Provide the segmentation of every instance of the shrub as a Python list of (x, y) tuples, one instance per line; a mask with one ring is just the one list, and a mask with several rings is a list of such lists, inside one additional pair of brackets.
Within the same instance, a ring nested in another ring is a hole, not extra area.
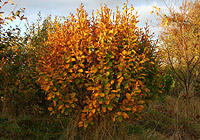
[(47, 96), (47, 100), (52, 101), (52, 106), (48, 108), (52, 115), (59, 113), (67, 115), (71, 112), (76, 111), (81, 111), (81, 119), (79, 123), (79, 127), (86, 127), (100, 121), (107, 114), (115, 120), (121, 121), (129, 118), (130, 114), (134, 114), (136, 118), (140, 118), (140, 113), (144, 107), (145, 102), (147, 98), (150, 98), (157, 93), (161, 92), (160, 87), (158, 73), (157, 69), (159, 65), (157, 54), (155, 49), (156, 47), (152, 40), (147, 27), (144, 28), (144, 31), (135, 25), (139, 22), (137, 19), (137, 15), (133, 15), (134, 7), (128, 8), (125, 3), (121, 13), (117, 7), (115, 14), (106, 6), (101, 6), (101, 9), (96, 11), (96, 15), (92, 12), (92, 17), (88, 19), (88, 15), (84, 9), (83, 3), (74, 15), (72, 14), (65, 20), (57, 18), (53, 21), (49, 17), (48, 21), (49, 25), (47, 29), (48, 33), (48, 38), (43, 47), (37, 51), (38, 59), (37, 64), (38, 80), (42, 89), (46, 91)]

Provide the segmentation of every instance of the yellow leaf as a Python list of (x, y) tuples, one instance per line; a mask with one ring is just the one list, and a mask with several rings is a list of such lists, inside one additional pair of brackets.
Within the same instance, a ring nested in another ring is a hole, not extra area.
[(124, 78), (122, 76), (119, 80), (118, 78), (118, 82), (121, 83), (122, 82)]
[(88, 53), (91, 54), (91, 51), (90, 48)]
[(53, 102), (54, 108), (56, 106), (56, 102), (54, 100)]
[(129, 101), (131, 98), (131, 94), (130, 93), (126, 93), (126, 97)]
[(92, 95), (94, 96), (95, 97), (96, 97), (100, 94), (96, 93)]
[(103, 97), (106, 95), (104, 93), (100, 93), (100, 96)]
[(59, 80), (58, 83), (60, 83), (60, 84), (64, 82), (61, 80)]
[(84, 64), (80, 64), (81, 67), (84, 68), (85, 68)]
[(47, 100), (49, 100), (53, 97), (49, 96), (48, 95)]
[(59, 106), (58, 109), (59, 111), (63, 106), (63, 104)]
[(75, 108), (75, 105), (73, 104), (70, 105), (72, 106), (70, 107)]
[(67, 108), (71, 107), (67, 104), (65, 104), (65, 107)]
[(122, 53), (124, 55), (126, 55), (127, 51), (126, 53), (126, 50), (123, 50)]
[(110, 101), (111, 100), (108, 100), (104, 102), (106, 103), (104, 104), (109, 105)]
[(122, 114), (124, 118), (124, 119), (129, 118), (128, 114), (124, 112), (122, 113), (124, 114)]
[(116, 89), (118, 90), (113, 90), (110, 92), (116, 93), (120, 91), (120, 89)]
[(87, 90), (94, 90), (96, 88), (92, 87), (88, 87)]
[(120, 116), (121, 114), (121, 112), (117, 112), (117, 115)]
[(72, 69), (68, 69), (70, 70), (68, 71), (72, 73), (74, 71)]
[(131, 53), (131, 51), (129, 51), (128, 50), (127, 55), (130, 55)]
[(95, 114), (95, 111), (97, 110), (93, 109), (92, 108), (92, 113)]
[(83, 71), (83, 69), (79, 69), (78, 72), (82, 73)]
[(110, 72), (108, 72), (110, 71), (106, 72), (106, 76), (109, 76)]
[(48, 110), (51, 111), (54, 109), (52, 107), (48, 107)]
[(117, 96), (115, 94), (110, 94), (110, 99), (113, 99)]
[(83, 127), (83, 121), (81, 121), (78, 123), (78, 127)]
[(47, 85), (43, 88), (45, 91), (48, 91), (50, 87), (51, 86)]
[(65, 67), (65, 69), (68, 69), (70, 65), (71, 64), (66, 64)]
[(58, 96), (61, 94), (58, 92), (54, 93)]
[(13, 1), (11, 0), (9, 0), (12, 5), (14, 5)]
[(90, 118), (94, 115), (90, 112), (88, 116)]
[(114, 123), (115, 121), (115, 117), (114, 116), (112, 120), (113, 120)]
[(141, 110), (145, 107), (142, 105), (138, 105), (138, 110), (142, 111)]
[(127, 111), (131, 111), (131, 108), (126, 108), (125, 110)]
[(118, 90), (113, 90), (110, 92), (116, 93), (117, 91)]
[(165, 21), (165, 25), (167, 28), (168, 22), (168, 20)]
[(75, 58), (71, 58), (71, 61), (76, 61), (76, 59)]
[(106, 113), (104, 112), (106, 112), (106, 108), (104, 107), (102, 107), (102, 112)]
[(134, 107), (132, 109), (132, 113), (136, 112), (137, 109)]

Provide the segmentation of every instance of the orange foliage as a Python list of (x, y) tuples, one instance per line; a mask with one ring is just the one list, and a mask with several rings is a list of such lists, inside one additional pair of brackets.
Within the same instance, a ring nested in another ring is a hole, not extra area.
[(41, 86), (46, 92), (49, 100), (54, 103), (54, 109), (50, 108), (48, 109), (54, 113), (60, 112), (66, 114), (75, 110), (81, 110), (81, 120), (79, 123), (79, 127), (86, 127), (101, 118), (106, 114), (110, 113), (115, 121), (116, 117), (120, 122), (123, 118), (128, 119), (130, 114), (134, 113), (137, 117), (143, 108), (144, 101), (139, 103), (139, 101), (144, 100), (150, 92), (147, 85), (150, 80), (146, 80), (150, 74), (155, 68), (157, 60), (152, 42), (148, 34), (148, 30), (146, 27), (144, 32), (136, 26), (138, 21), (133, 13), (134, 7), (128, 8), (126, 3), (121, 13), (118, 8), (114, 14), (107, 6), (102, 6), (96, 13), (92, 13), (92, 18), (88, 18), (88, 16), (82, 4), (75, 15), (72, 14), (64, 21), (57, 18), (52, 22), (49, 18), (52, 27), (48, 29), (48, 39), (44, 45), (43, 49), (38, 52), (39, 59), (37, 63), (37, 70), (39, 74), (38, 81), (40, 82)]

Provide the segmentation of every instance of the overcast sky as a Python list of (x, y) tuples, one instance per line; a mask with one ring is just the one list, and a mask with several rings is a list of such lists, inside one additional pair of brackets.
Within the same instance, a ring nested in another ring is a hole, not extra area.
[[(53, 16), (57, 15), (58, 16), (68, 16), (70, 12), (75, 13), (77, 8), (79, 7), (81, 3), (83, 3), (86, 10), (89, 14), (94, 10), (98, 9), (100, 8), (100, 4), (105, 4), (114, 11), (117, 5), (120, 8), (122, 8), (124, 2), (125, 4), (126, 0), (13, 0), (14, 3), (18, 5), (16, 9), (22, 8), (26, 8), (25, 13), (25, 17), (27, 17), (29, 22), (36, 22), (36, 21), (38, 17), (37, 13), (41, 12), (42, 16), (42, 17), (46, 17), (50, 14)], [(149, 13), (153, 10), (153, 6), (157, 5), (158, 6), (163, 6), (163, 3), (161, 3), (161, 0), (129, 0), (128, 4), (131, 5), (131, 3), (134, 7), (136, 12), (137, 10), (140, 17), (139, 16), (140, 23), (139, 21), (138, 26), (143, 27), (146, 20), (148, 20), (150, 25), (151, 25), (151, 30), (157, 34), (159, 30), (156, 26), (155, 28), (156, 23), (155, 16), (154, 16)], [(10, 5), (8, 6), (7, 4), (6, 9), (1, 9), (5, 11), (10, 11), (14, 6)], [(4, 1), (6, 0), (2, 0), (2, 2)]]

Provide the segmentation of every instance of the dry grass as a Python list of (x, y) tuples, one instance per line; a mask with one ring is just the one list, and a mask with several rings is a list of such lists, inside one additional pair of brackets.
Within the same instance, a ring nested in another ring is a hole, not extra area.
[(185, 99), (168, 96), (167, 95), (162, 103), (159, 99), (159, 101), (150, 103), (149, 109), (148, 107), (145, 114), (144, 112), (143, 120), (144, 119), (146, 123), (149, 119), (149, 123), (147, 125), (147, 126), (151, 125), (155, 127), (155, 130), (163, 134), (170, 140), (195, 140), (199, 138), (200, 138), (200, 103), (199, 105), (200, 99), (198, 98), (194, 98), (190, 100), (190, 104), (186, 105), (186, 104), (184, 100)]
[(192, 98), (190, 104), (186, 105), (186, 104), (182, 98), (180, 98), (169, 96), (164, 96), (156, 101), (152, 101), (145, 109), (142, 115), (142, 120), (134, 120), (134, 117), (130, 118), (129, 121), (124, 121), (121, 123), (113, 123), (109, 117), (107, 117), (98, 124), (91, 128), (85, 130), (76, 126), (80, 118), (77, 116), (80, 116), (78, 112), (74, 114), (69, 115), (68, 117), (62, 115), (60, 119), (55, 119), (54, 116), (50, 117), (46, 114), (39, 116), (33, 116), (17, 118), (14, 123), (8, 120), (10, 119), (0, 117), (0, 139), (8, 139), (12, 140), (17, 139), (25, 139), (29, 140), (33, 139), (37, 140), (41, 139), (46, 140), (87, 140), (198, 140), (200, 137), (200, 98)]

